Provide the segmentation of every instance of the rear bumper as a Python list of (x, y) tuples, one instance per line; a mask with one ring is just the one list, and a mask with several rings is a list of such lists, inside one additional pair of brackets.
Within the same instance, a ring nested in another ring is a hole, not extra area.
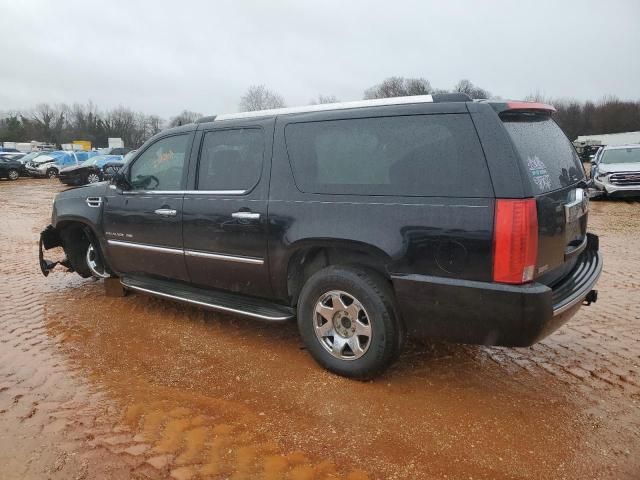
[(83, 180), (81, 176), (77, 176), (59, 175), (58, 178), (59, 179), (61, 183), (68, 185), (75, 186), (81, 185), (83, 184)]
[(392, 277), (398, 303), (409, 333), (415, 336), (437, 338), (460, 343), (512, 346), (529, 346), (550, 334), (571, 318), (585, 301), (591, 302), (596, 300), (596, 295), (591, 293), (602, 271), (603, 261), (598, 249), (598, 236), (589, 234), (587, 247), (578, 259), (573, 270), (557, 284), (551, 287), (538, 283), (533, 283), (519, 286), (417, 275), (398, 275)]

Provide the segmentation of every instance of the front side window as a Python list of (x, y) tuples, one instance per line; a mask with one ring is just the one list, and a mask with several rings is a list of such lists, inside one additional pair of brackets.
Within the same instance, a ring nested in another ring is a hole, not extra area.
[(433, 114), (427, 115), (385, 117), (294, 123), (287, 125), (285, 132), (287, 148), (293, 169), (296, 184), (301, 191), (308, 193), (371, 195), (484, 197), (492, 195), (492, 187), (481, 146), (469, 115), (463, 114)]
[(264, 146), (263, 133), (261, 129), (253, 128), (234, 129), (211, 131), (205, 134), (201, 150), (198, 170), (197, 189), (210, 191), (249, 190), (256, 185), (260, 177), (262, 169)]
[(167, 191), (180, 190), (186, 166), (186, 155), (190, 134), (184, 134), (164, 138), (157, 141), (143, 152), (132, 165), (130, 171), (130, 182), (134, 190), (158, 190)]

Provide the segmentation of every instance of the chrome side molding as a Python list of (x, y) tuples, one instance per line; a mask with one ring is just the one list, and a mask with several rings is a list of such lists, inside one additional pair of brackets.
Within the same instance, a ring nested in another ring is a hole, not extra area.
[(116, 240), (109, 239), (107, 242), (110, 246), (122, 247), (149, 251), (161, 253), (178, 254), (182, 255), (185, 252), (181, 249), (144, 244), (132, 242)]
[(264, 260), (260, 258), (252, 257), (238, 256), (205, 252), (193, 250), (184, 250), (186, 256), (205, 258), (227, 261), (260, 265), (264, 264)]
[(162, 253), (186, 255), (187, 256), (234, 262), (258, 265), (264, 265), (264, 259), (256, 257), (239, 256), (199, 251), (198, 250), (182, 249), (160, 246), (139, 243), (133, 242), (110, 239), (106, 242), (111, 246), (129, 248), (154, 252)]

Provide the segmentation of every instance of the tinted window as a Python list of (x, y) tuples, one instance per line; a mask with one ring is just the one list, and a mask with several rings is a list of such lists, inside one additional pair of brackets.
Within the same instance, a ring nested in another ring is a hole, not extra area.
[(288, 124), (285, 132), (287, 147), (294, 172), (295, 181), (301, 191), (313, 193), (418, 196), (489, 196), (492, 191), (484, 157), (471, 120), (467, 114), (447, 114), (368, 118)]
[(248, 190), (255, 186), (260, 178), (262, 167), (264, 145), (262, 129), (232, 129), (207, 132), (204, 137), (199, 164), (197, 187), (200, 190)]
[(505, 126), (514, 144), (520, 155), (533, 186), (535, 192), (544, 193), (574, 184), (580, 180), (584, 179), (584, 171), (574, 148), (565, 135), (555, 122), (548, 117), (516, 115), (503, 118)]
[(189, 134), (183, 134), (164, 138), (154, 143), (141, 154), (131, 166), (130, 175), (130, 181), (134, 189), (141, 190), (180, 190), (185, 166), (185, 157), (188, 146)]

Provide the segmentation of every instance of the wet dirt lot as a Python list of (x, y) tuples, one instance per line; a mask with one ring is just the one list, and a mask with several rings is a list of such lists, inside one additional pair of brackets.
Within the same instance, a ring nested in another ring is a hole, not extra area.
[(0, 280), (0, 478), (54, 479), (117, 478), (313, 479), (530, 478), (640, 478), (640, 201), (593, 201), (591, 208), (591, 230), (600, 235), (605, 261), (598, 303), (582, 310), (564, 327), (534, 347), (514, 349), (427, 343), (410, 344), (398, 363), (379, 379), (364, 383), (339, 378), (319, 368), (304, 351), (294, 325), (271, 325), (209, 312), (133, 293), (123, 298), (105, 297), (103, 284), (58, 270), (45, 279), (37, 268), (37, 234), (49, 221), (51, 201), (61, 186), (57, 181), (22, 179), (15, 182), (0, 181)]

